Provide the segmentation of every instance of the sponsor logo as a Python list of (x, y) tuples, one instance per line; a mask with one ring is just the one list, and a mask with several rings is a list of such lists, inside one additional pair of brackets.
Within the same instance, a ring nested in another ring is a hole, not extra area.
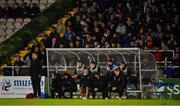
[(32, 82), (31, 84), (31, 80), (14, 80), (14, 86), (31, 86)]
[(10, 80), (7, 79), (3, 79), (2, 83), (1, 81), (2, 90), (5, 91), (9, 91), (10, 88), (12, 84), (11, 84)]
[(178, 95), (180, 94), (180, 85), (176, 84), (173, 82), (166, 82), (166, 83), (160, 80), (157, 84), (156, 82), (156, 86), (160, 87), (156, 90), (159, 92), (166, 92), (168, 94), (173, 93), (171, 94)]
[[(32, 84), (31, 80), (14, 80), (13, 83), (14, 86), (31, 86)], [(43, 85), (43, 81), (41, 81), (40, 83), (41, 87)]]

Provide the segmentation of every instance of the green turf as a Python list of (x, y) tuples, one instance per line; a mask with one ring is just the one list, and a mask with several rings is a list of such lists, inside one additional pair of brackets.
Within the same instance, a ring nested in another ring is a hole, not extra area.
[(0, 105), (135, 105), (133, 104), (138, 105), (180, 105), (180, 100), (169, 100), (171, 101), (167, 100), (117, 100), (113, 99), (109, 100), (95, 99), (97, 100), (90, 99), (86, 100), (78, 99), (0, 99)]

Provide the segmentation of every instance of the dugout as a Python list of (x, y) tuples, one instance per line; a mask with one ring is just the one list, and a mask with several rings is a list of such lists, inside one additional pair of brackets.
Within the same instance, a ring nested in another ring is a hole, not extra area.
[[(87, 66), (89, 65), (90, 61), (96, 61), (99, 66), (100, 66), (102, 70), (104, 69), (105, 71), (107, 64), (106, 66), (106, 62), (109, 58), (113, 59), (114, 64), (119, 65), (123, 61), (132, 72), (132, 75), (137, 76), (138, 80), (137, 89), (132, 88), (134, 87), (133, 85), (129, 85), (126, 92), (128, 96), (140, 94), (142, 99), (143, 97), (144, 90), (144, 86), (148, 85), (149, 82), (152, 78), (152, 76), (155, 76), (157, 68), (156, 62), (152, 54), (146, 51), (139, 48), (48, 48), (46, 49), (47, 61), (48, 79), (50, 79), (52, 78), (52, 74), (55, 73), (62, 73), (66, 71), (71, 72), (75, 71), (76, 64), (76, 60), (79, 59)], [(48, 80), (48, 92), (51, 84), (50, 80)]]

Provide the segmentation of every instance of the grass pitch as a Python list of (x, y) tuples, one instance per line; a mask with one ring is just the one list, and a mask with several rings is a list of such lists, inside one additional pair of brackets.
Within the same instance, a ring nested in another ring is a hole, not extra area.
[(92, 100), (94, 99), (81, 100), (83, 99), (0, 99), (0, 105), (6, 106), (8, 105), (10, 106), (15, 105), (19, 106), (28, 105), (35, 105), (33, 106), (41, 105), (45, 106), (60, 105), (64, 105), (62, 106), (69, 105), (67, 106), (76, 105), (89, 105), (93, 106), (98, 105), (104, 105), (108, 106), (115, 105), (113, 106), (124, 105), (176, 105), (180, 106), (180, 100), (138, 100), (140, 99), (134, 100), (120, 100), (112, 99), (108, 100), (98, 99)]

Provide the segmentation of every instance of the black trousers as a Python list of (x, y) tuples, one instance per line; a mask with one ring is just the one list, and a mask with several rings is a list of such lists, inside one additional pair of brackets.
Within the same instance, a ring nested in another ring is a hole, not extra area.
[(108, 89), (104, 89), (103, 91), (102, 89), (102, 97), (103, 99), (108, 98), (109, 98), (108, 95), (109, 90)]
[(119, 94), (119, 98), (121, 98), (123, 96), (124, 88), (125, 87), (119, 87), (121, 88), (117, 88), (117, 89), (113, 91), (111, 89), (111, 92), (118, 93)]
[(62, 96), (64, 99), (65, 95), (64, 96), (65, 92), (69, 92), (70, 93), (70, 97), (72, 100), (73, 96), (73, 90), (71, 89), (66, 89), (66, 90), (62, 92)]
[(91, 94), (93, 99), (95, 99), (96, 93), (94, 90), (94, 86), (93, 88), (90, 88), (90, 92), (89, 93)]
[(40, 84), (41, 78), (40, 78), (37, 76), (33, 77), (31, 77), (32, 85), (33, 89), (34, 97), (40, 97), (41, 95), (41, 91)]
[(62, 92), (60, 90), (56, 89), (52, 88), (54, 89), (51, 89), (51, 97), (54, 98), (55, 98), (55, 93), (58, 93), (58, 98), (62, 98)]
[[(102, 87), (98, 88), (98, 92), (101, 92), (102, 93), (102, 97), (103, 99), (108, 98), (109, 98), (108, 94), (110, 90), (109, 87), (105, 86), (107, 87), (103, 86), (100, 86)], [(95, 93), (96, 93), (96, 92), (95, 91)], [(92, 93), (92, 95), (93, 95), (93, 94)], [(94, 93), (94, 95), (95, 95), (95, 94)]]

